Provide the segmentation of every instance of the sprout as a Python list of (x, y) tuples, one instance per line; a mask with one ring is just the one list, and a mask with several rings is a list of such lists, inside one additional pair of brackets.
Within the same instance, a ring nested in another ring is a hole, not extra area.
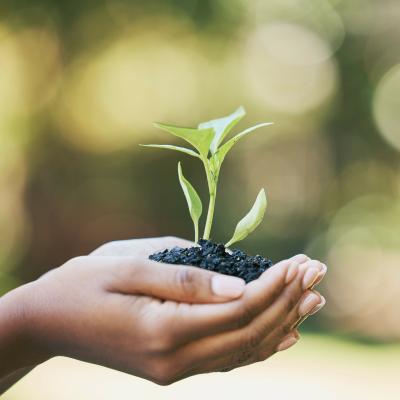
[[(170, 145), (149, 144), (141, 146), (175, 150), (200, 159), (203, 163), (207, 179), (209, 194), (209, 202), (203, 238), (209, 240), (213, 220), (219, 175), (222, 164), (227, 154), (240, 139), (259, 128), (272, 125), (272, 123), (262, 123), (249, 128), (237, 134), (226, 142), (222, 143), (232, 129), (246, 114), (243, 107), (239, 107), (236, 111), (225, 117), (201, 123), (195, 128), (185, 128), (156, 122), (155, 126), (183, 139), (191, 145), (194, 149)], [(232, 238), (227, 242), (227, 246), (244, 239), (250, 233), (256, 229), (263, 219), (267, 203), (264, 188), (259, 193), (251, 210), (237, 225)], [(185, 196), (194, 226), (195, 234), (195, 241), (198, 242), (199, 236), (198, 224), (202, 213), (202, 204), (199, 196), (194, 188), (184, 176), (179, 162), (178, 167), (179, 180)]]

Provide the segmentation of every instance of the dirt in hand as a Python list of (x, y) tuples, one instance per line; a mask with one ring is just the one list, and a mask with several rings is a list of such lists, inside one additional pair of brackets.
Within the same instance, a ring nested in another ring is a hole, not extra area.
[(223, 244), (219, 244), (208, 240), (201, 239), (198, 246), (187, 248), (175, 247), (169, 250), (167, 249), (161, 252), (150, 255), (149, 258), (155, 261), (172, 264), (190, 265), (227, 275), (234, 276), (244, 279), (247, 283), (258, 278), (261, 274), (273, 265), (272, 261), (259, 255), (254, 256), (250, 256), (238, 249), (234, 249), (228, 252)]

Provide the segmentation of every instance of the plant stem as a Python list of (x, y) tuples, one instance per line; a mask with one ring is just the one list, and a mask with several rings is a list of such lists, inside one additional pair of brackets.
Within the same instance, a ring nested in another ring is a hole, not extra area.
[(216, 196), (216, 192), (218, 176), (214, 176), (211, 172), (210, 166), (208, 160), (202, 159), (205, 167), (208, 185), (210, 199), (209, 197), (209, 203), (206, 221), (204, 233), (203, 238), (207, 240), (210, 238), (211, 229), (213, 220), (215, 206)]
[(210, 197), (208, 210), (205, 228), (203, 236), (203, 238), (208, 240), (210, 238), (210, 234), (213, 220), (214, 210), (215, 207), (216, 195), (214, 191), (213, 195), (210, 191)]
[(195, 235), (195, 243), (198, 243), (199, 241), (199, 231), (198, 222), (194, 225)]

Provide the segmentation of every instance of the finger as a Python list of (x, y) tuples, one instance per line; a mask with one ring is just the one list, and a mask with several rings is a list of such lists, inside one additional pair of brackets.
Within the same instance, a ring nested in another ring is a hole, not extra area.
[(228, 372), (234, 369), (258, 362), (262, 362), (269, 358), (277, 352), (284, 351), (295, 345), (299, 341), (300, 337), (299, 333), (296, 328), (289, 333), (283, 336), (281, 330), (276, 330), (280, 332), (267, 339), (257, 348), (252, 351), (245, 349), (240, 350), (236, 353), (221, 357), (215, 358), (204, 365), (200, 365), (190, 371), (190, 375), (211, 372)]
[(293, 334), (290, 334), (285, 337), (285, 338), (277, 347), (277, 351), (283, 351), (288, 349), (294, 345), (298, 342), (299, 338), (297, 337)]
[(236, 353), (221, 357), (215, 358), (203, 365), (199, 365), (190, 370), (189, 375), (212, 372), (227, 372), (237, 368), (255, 363), (264, 361), (269, 358), (277, 352), (287, 350), (298, 342), (300, 338), (299, 332), (295, 328), (288, 334), (279, 338), (278, 335), (269, 339), (267, 343), (265, 343), (253, 351), (245, 350), (244, 349)]
[[(292, 310), (285, 322), (286, 328), (279, 327), (264, 339), (261, 343), (259, 347), (252, 352), (247, 350), (242, 350), (234, 354), (227, 357), (222, 357), (212, 361), (207, 367), (213, 370), (225, 372), (240, 367), (254, 363), (264, 361), (277, 352), (286, 350), (293, 346), (299, 341), (300, 337), (298, 330), (294, 326), (300, 314), (311, 315), (315, 313), (322, 308), (325, 303), (323, 296), (316, 292), (307, 292), (300, 301), (298, 305)], [(311, 294), (315, 294), (319, 299), (319, 303), (316, 307), (308, 301), (303, 301)], [(287, 334), (288, 329), (292, 329)], [(300, 313), (299, 308), (303, 310)]]
[[(255, 333), (256, 338), (259, 338), (261, 348), (263, 343), (276, 342), (267, 337), (275, 331), (278, 331), (277, 341), (282, 338), (293, 330), (293, 324), (297, 321), (299, 316), (303, 316), (307, 314), (321, 302), (321, 298), (319, 294), (308, 291), (314, 284), (324, 270), (322, 264), (315, 260), (310, 260), (300, 266), (300, 270), (304, 270), (304, 274), (297, 277), (285, 290), (282, 296), (273, 304), (267, 312), (263, 314), (252, 328)], [(306, 296), (304, 293), (306, 290)]]
[[(115, 291), (129, 294), (138, 293), (163, 299), (193, 303), (206, 303), (221, 302), (234, 299), (240, 297), (244, 290), (244, 282), (242, 279), (219, 274), (208, 271), (195, 267), (158, 263), (144, 258), (122, 257), (120, 258), (115, 258), (115, 263), (119, 265), (117, 277), (122, 278), (114, 282), (113, 288)], [(178, 245), (180, 242), (191, 243), (179, 238), (165, 238)], [(308, 258), (305, 255), (297, 255), (290, 260), (303, 260)], [(276, 269), (280, 267), (278, 263), (270, 269)], [(98, 258), (98, 262), (104, 264), (104, 260)]]
[(290, 258), (290, 261), (299, 263), (300, 264), (305, 263), (305, 262), (310, 260), (310, 259), (307, 255), (303, 254), (298, 254)]
[(286, 325), (288, 329), (297, 328), (304, 319), (316, 313), (323, 308), (326, 303), (325, 298), (317, 291), (313, 290), (306, 293), (303, 297), (300, 302), (297, 310), (293, 310), (286, 321)]
[(240, 360), (250, 357), (260, 344), (267, 334), (273, 331), (285, 320), (287, 316), (300, 299), (303, 293), (303, 282), (307, 269), (305, 265), (299, 272), (293, 281), (287, 286), (281, 292), (267, 308), (250, 322), (243, 327), (201, 339), (183, 346), (181, 350), (191, 357), (191, 363), (206, 363), (211, 359), (215, 359), (230, 355), (234, 358)]
[[(307, 291), (303, 296), (299, 303), (291, 312), (285, 322), (263, 340), (260, 346), (259, 354), (261, 355), (259, 357), (262, 361), (266, 359), (276, 352), (285, 350), (294, 345), (298, 341), (300, 336), (297, 330), (298, 326), (309, 316), (314, 314), (320, 310), (326, 303), (325, 298), (316, 291)], [(279, 343), (277, 347), (275, 343)]]
[(175, 313), (173, 319), (169, 325), (173, 327), (172, 334), (180, 340), (182, 344), (186, 343), (192, 340), (245, 326), (256, 316), (265, 310), (280, 294), (287, 283), (294, 278), (298, 271), (300, 266), (299, 262), (303, 262), (309, 260), (307, 256), (300, 254), (288, 260), (284, 260), (276, 264), (265, 272), (260, 278), (246, 285), (245, 293), (240, 300), (228, 303), (216, 305), (195, 305), (195, 306), (180, 304), (178, 312)]
[(262, 362), (269, 358), (273, 355), (278, 352), (284, 351), (290, 348), (296, 344), (300, 340), (300, 336), (297, 330), (293, 330), (279, 341), (275, 337), (273, 341), (268, 342), (268, 345), (260, 347), (256, 353), (255, 357), (255, 361), (250, 360), (244, 365), (248, 365), (251, 361), (256, 362)]
[[(173, 335), (178, 338), (183, 343), (206, 336), (229, 330), (236, 329), (246, 326), (249, 322), (266, 309), (282, 292), (287, 282), (288, 270), (292, 264), (291, 260), (285, 260), (275, 265), (264, 273), (260, 278), (246, 285), (245, 294), (238, 300), (224, 304), (202, 305), (197, 305), (180, 304), (178, 309), (169, 325), (173, 326)], [(296, 264), (298, 270), (299, 264)]]
[(263, 339), (260, 345), (261, 351), (263, 351), (271, 347), (271, 343), (279, 343), (285, 340), (286, 336), (293, 334), (293, 331), (296, 330), (299, 325), (300, 321), (302, 321), (308, 316), (320, 310), (325, 305), (325, 299), (317, 291), (307, 291), (302, 297), (297, 305), (292, 310), (287, 317), (285, 321), (272, 332)]
[[(325, 300), (318, 292), (312, 291), (307, 291), (296, 306), (292, 309), (283, 325), (278, 327), (262, 341), (260, 345), (252, 351), (251, 349), (245, 347), (232, 354), (214, 359), (205, 366), (204, 372), (218, 371), (223, 372), (230, 371), (237, 368), (255, 363), (264, 361), (277, 352), (286, 350), (293, 346), (299, 341), (300, 337), (295, 325), (300, 316), (306, 317), (314, 314), (324, 306)], [(192, 373), (200, 373), (198, 371)]]
[[(320, 293), (313, 291), (320, 299), (319, 303), (313, 308), (312, 303), (316, 303), (316, 298), (311, 295), (312, 294), (307, 293), (302, 297), (304, 297), (297, 311), (293, 310), (291, 315), (289, 317), (286, 326), (290, 326), (289, 330), (294, 327), (298, 327), (307, 317), (314, 314), (324, 307), (326, 301), (324, 297)], [(327, 270), (327, 266), (320, 262), (320, 272), (312, 285), (310, 285), (310, 289), (312, 289), (320, 283), (326, 274)], [(295, 322), (293, 322), (294, 318), (297, 318)], [(307, 310), (312, 307), (311, 311)]]
[(182, 238), (171, 236), (168, 236), (164, 237), (148, 239), (141, 239), (147, 243), (151, 240), (154, 242), (154, 251), (161, 251), (165, 249), (166, 248), (172, 248), (176, 246), (184, 248), (188, 248), (194, 246), (196, 246), (196, 243)]
[[(298, 326), (309, 316), (319, 311), (326, 303), (325, 298), (321, 294), (314, 290), (310, 290), (305, 292), (297, 305), (291, 310), (283, 324), (276, 329), (273, 333), (265, 338), (264, 341), (267, 342), (271, 340), (271, 336), (278, 336), (282, 337), (289, 332), (291, 332), (294, 328)], [(320, 266), (313, 261), (308, 264), (321, 269), (315, 281), (318, 283), (322, 280), (326, 273), (326, 265), (320, 263)], [(316, 285), (316, 283), (309, 283), (308, 286), (313, 289)], [(308, 273), (306, 273), (304, 279), (310, 281), (308, 277)]]
[(245, 283), (242, 279), (215, 273), (195, 267), (159, 263), (150, 260), (139, 258), (123, 257), (114, 259), (116, 265), (114, 279), (108, 287), (110, 291), (127, 294), (140, 294), (153, 297), (164, 300), (171, 300), (179, 302), (192, 303), (206, 303), (223, 302), (238, 298), (244, 293), (245, 287)]
[(327, 268), (326, 264), (322, 263), (319, 264), (322, 266), (322, 269), (318, 277), (314, 283), (312, 287), (313, 288), (319, 284), (325, 276), (327, 272), (328, 268)]
[[(286, 327), (285, 323), (290, 316), (294, 316), (296, 313), (305, 313), (304, 308), (310, 307), (310, 300), (307, 296), (305, 306), (298, 305), (305, 291), (309, 289), (319, 277), (323, 269), (322, 264), (315, 260), (311, 260), (304, 263), (299, 266), (299, 272), (291, 284), (288, 285), (274, 303), (263, 313), (255, 319), (249, 329), (255, 333), (255, 335), (260, 337), (260, 341), (264, 339), (266, 335), (281, 326), (286, 335), (292, 330)], [(314, 295), (319, 303), (319, 296)]]
[(150, 256), (150, 254), (162, 251), (166, 248), (172, 248), (176, 246), (186, 248), (195, 246), (195, 243), (181, 238), (169, 236), (168, 237), (146, 238), (136, 239), (120, 240), (106, 243), (89, 254), (91, 256), (127, 256), (125, 257), (140, 255)]
[[(215, 335), (211, 337), (201, 339), (177, 349), (174, 354), (177, 360), (182, 360), (184, 354), (186, 360), (190, 360), (186, 364), (192, 365), (188, 375), (210, 371), (215, 369), (221, 365), (225, 366), (229, 365), (228, 369), (233, 368), (232, 365), (236, 366), (257, 361), (257, 357), (260, 357), (260, 352), (255, 348), (254, 343), (243, 342), (243, 337), (249, 335), (243, 335), (243, 328), (233, 332), (229, 332)], [(302, 283), (304, 274), (307, 270), (304, 265), (296, 280), (298, 281), (291, 284), (302, 287)], [(286, 273), (288, 270), (287, 268), (290, 263), (290, 259), (289, 262), (282, 262), (280, 267), (285, 267)], [(236, 339), (235, 347), (231, 347), (228, 343)], [(272, 344), (271, 349), (275, 349), (279, 343), (277, 342)], [(286, 276), (285, 275), (280, 278), (284, 283)]]
[[(303, 296), (296, 307), (291, 311), (286, 320), (282, 326), (277, 327), (271, 334), (264, 338), (259, 347), (259, 348), (252, 353), (243, 351), (229, 360), (228, 358), (218, 360), (222, 366), (225, 363), (230, 363), (237, 366), (235, 367), (248, 365), (255, 362), (260, 362), (269, 358), (277, 352), (286, 350), (293, 346), (299, 341), (300, 337), (297, 328), (307, 317), (316, 313), (325, 305), (325, 299), (318, 292), (312, 291), (308, 291)], [(247, 354), (247, 360), (245, 359)]]
[(298, 328), (308, 317), (315, 314), (326, 305), (326, 298), (325, 300), (324, 296), (320, 295), (321, 300), (320, 302), (313, 310), (302, 317), (299, 318), (293, 325), (294, 328)]
[(262, 362), (269, 358), (273, 355), (278, 352), (284, 351), (290, 348), (296, 344), (299, 341), (300, 337), (296, 329), (291, 332), (283, 337), (280, 341), (274, 338), (266, 344), (260, 347), (258, 351), (258, 361)]
[(213, 372), (228, 372), (241, 367), (264, 361), (269, 358), (277, 352), (287, 350), (299, 341), (300, 337), (297, 330), (293, 330), (290, 334), (286, 335), (280, 342), (271, 343), (267, 348), (250, 350), (243, 350), (231, 355), (215, 358), (204, 364), (199, 364), (192, 367), (187, 375), (190, 375)]

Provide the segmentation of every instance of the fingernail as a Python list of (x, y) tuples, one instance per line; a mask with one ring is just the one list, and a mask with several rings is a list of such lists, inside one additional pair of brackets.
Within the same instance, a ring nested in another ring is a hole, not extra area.
[(321, 301), (321, 297), (314, 293), (308, 293), (304, 298), (301, 303), (299, 307), (299, 315), (302, 317), (307, 315), (317, 306), (318, 306)]
[(290, 264), (290, 265), (287, 272), (285, 282), (287, 284), (291, 282), (297, 274), (298, 272), (299, 263), (295, 261)]
[(303, 316), (305, 317), (300, 317), (297, 321), (293, 326), (292, 329), (297, 329), (308, 317), (308, 315)]
[(325, 275), (327, 271), (327, 268), (325, 264), (322, 264), (322, 269), (319, 273), (317, 277), (317, 278), (313, 284), (313, 286), (315, 286), (319, 284), (321, 282)]
[(313, 315), (323, 308), (326, 303), (326, 302), (325, 298), (321, 295), (320, 294), (321, 299), (320, 303), (313, 309), (308, 313), (300, 317), (299, 318), (293, 325), (291, 328), (291, 330), (297, 329), (308, 317)]
[(278, 345), (277, 350), (278, 351), (283, 351), (289, 348), (295, 344), (297, 343), (298, 339), (297, 339), (293, 336), (286, 339)]
[(302, 263), (299, 266), (299, 271), (302, 272), (303, 272), (309, 268), (309, 261), (306, 261)]
[(299, 318), (293, 325), (291, 328), (291, 330), (296, 329), (302, 324), (307, 317), (307, 314), (306, 316), (300, 317)]
[(304, 263), (310, 260), (310, 258), (304, 254), (299, 254), (293, 257), (292, 258), (293, 262), (296, 262), (300, 264), (300, 263)]
[(324, 307), (326, 303), (326, 300), (321, 294), (320, 298), (321, 296), (321, 300), (320, 302), (314, 309), (309, 312), (309, 315), (313, 315), (323, 308)]
[(298, 331), (296, 330), (294, 330), (293, 333), (294, 337), (298, 340), (300, 339), (300, 335)]
[(229, 298), (235, 298), (239, 297), (243, 294), (245, 286), (245, 281), (239, 278), (226, 276), (222, 275), (214, 275), (211, 282), (211, 287), (214, 294), (218, 296)]
[(311, 269), (307, 269), (303, 278), (302, 286), (303, 290), (306, 290), (310, 288), (314, 283), (317, 279), (319, 274), (320, 274), (320, 270), (316, 268), (309, 268)]

